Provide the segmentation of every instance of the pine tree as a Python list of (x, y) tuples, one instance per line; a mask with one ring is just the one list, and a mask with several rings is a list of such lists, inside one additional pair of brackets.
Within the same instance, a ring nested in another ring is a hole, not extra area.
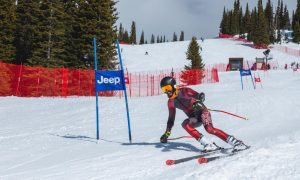
[(281, 17), (282, 15), (280, 13), (280, 6), (281, 2), (282, 1), (278, 0), (276, 11), (274, 20), (274, 24), (277, 36), (276, 38), (276, 42), (281, 42), (281, 36), (280, 29), (281, 21)]
[(140, 43), (138, 44), (145, 44), (144, 35), (144, 31), (142, 31), (140, 39)]
[(90, 0), (88, 1), (82, 1), (78, 4), (79, 10), (79, 20), (80, 26), (82, 33), (82, 39), (80, 59), (83, 61), (85, 55), (93, 53), (93, 38), (96, 37), (97, 41), (97, 59), (101, 62), (98, 65), (98, 69), (116, 69), (116, 59), (117, 53), (115, 44), (117, 36), (117, 29), (115, 24), (117, 19), (117, 14), (115, 6), (116, 2), (112, 0)]
[(191, 63), (191, 64), (185, 67), (186, 70), (193, 69), (204, 69), (205, 66), (202, 60), (200, 53), (200, 47), (197, 41), (196, 37), (192, 37), (192, 39), (188, 47), (188, 49), (186, 53), (186, 59), (192, 62)]
[(130, 40), (128, 30), (127, 32), (126, 28), (123, 36), (123, 42), (128, 43), (130, 43)]
[(191, 62), (187, 65), (185, 67), (185, 71), (182, 71), (181, 76), (180, 75), (181, 80), (184, 84), (188, 84), (190, 85), (197, 84), (201, 83), (202, 79), (205, 77), (202, 72), (204, 71), (198, 71), (204, 69), (205, 64), (204, 66), (200, 53), (200, 49), (201, 49), (197, 41), (196, 37), (192, 37), (192, 40), (191, 40), (186, 53), (186, 59)]
[(137, 44), (136, 39), (136, 25), (134, 24), (137, 24), (133, 21), (131, 26), (130, 41), (131, 44)]
[[(108, 3), (106, 4), (107, 12), (103, 12), (103, 8), (97, 8), (100, 4), (99, 5), (93, 1), (66, 1), (67, 7), (65, 11), (69, 16), (67, 21), (66, 38), (66, 45), (65, 52), (69, 57), (65, 62), (65, 67), (72, 68), (94, 68), (93, 63), (93, 38), (96, 37), (97, 42), (97, 46), (101, 49), (100, 45), (107, 47), (111, 46), (107, 42), (101, 43), (101, 39), (110, 38), (109, 32), (105, 38), (104, 38), (104, 34), (110, 31), (109, 24), (111, 23), (105, 23), (105, 21), (100, 20), (99, 13), (104, 20), (104, 16), (108, 16), (106, 20), (110, 19), (109, 12)], [(103, 67), (108, 67), (110, 63), (106, 60), (109, 58), (100, 59), (105, 56), (105, 52), (97, 50), (97, 59), (101, 61), (101, 63), (98, 63), (98, 68), (107, 69)], [(100, 35), (102, 38), (99, 38)], [(103, 28), (99, 28), (103, 26)]]
[(182, 30), (180, 36), (179, 41), (184, 41), (184, 32)]
[(243, 33), (244, 34), (245, 33), (245, 29), (242, 28), (245, 28), (241, 25), (243, 25), (243, 12), (242, 7), (240, 7), (238, 19), (239, 18), (238, 20), (239, 22), (239, 30), (238, 35), (239, 33), (240, 37), (244, 37)]
[(15, 58), (15, 52), (16, 50), (14, 44), (14, 38), (15, 38), (14, 34), (16, 27), (15, 28), (16, 14), (16, 6), (14, 1), (13, 0), (9, 0), (9, 1), (2, 2), (0, 5), (0, 30), (1, 28), (0, 35), (0, 60), (8, 63), (12, 63), (14, 58)]
[(232, 15), (232, 11), (227, 11), (229, 12), (226, 12), (224, 19), (224, 27), (223, 27), (224, 29), (223, 33), (226, 34), (232, 34), (231, 31), (231, 21), (232, 21), (231, 19)]
[(297, 7), (293, 16), (293, 26), (292, 26), (294, 34), (293, 40), (294, 42), (299, 44), (300, 42), (300, 0), (297, 0)]
[(293, 27), (292, 27), (295, 32), (295, 26), (298, 21), (300, 24), (300, 0), (297, 0), (297, 7), (293, 16)]
[(155, 38), (153, 34), (151, 35), (151, 39), (150, 43), (153, 44), (155, 43)]
[(156, 43), (160, 43), (160, 39), (158, 35), (157, 38)]
[(294, 36), (293, 40), (294, 42), (299, 44), (300, 42), (300, 23), (298, 22), (296, 22), (294, 29)]
[(226, 14), (225, 6), (224, 6), (222, 18), (219, 28), (220, 28), (220, 33), (226, 34), (227, 30), (226, 32), (226, 24), (227, 12)]
[(269, 37), (271, 43), (275, 42), (274, 32), (275, 33), (273, 18), (274, 20), (273, 15), (273, 9), (271, 3), (271, 1), (269, 0), (268, 1), (266, 5), (265, 11), (264, 12), (266, 19), (268, 29)]
[(283, 19), (283, 28), (286, 29), (290, 29), (291, 28), (291, 24), (289, 16), (289, 12), (288, 11), (287, 6), (286, 4), (284, 8)]
[(121, 43), (123, 40), (124, 29), (121, 22), (119, 27), (118, 34), (118, 39)]
[(34, 37), (38, 37), (38, 31), (37, 33), (38, 27), (37, 28), (38, 21), (38, 17), (41, 16), (41, 12), (39, 10), (39, 3), (38, 1), (30, 0), (24, 0), (22, 1), (18, 1), (18, 3), (16, 11), (16, 29), (15, 36), (16, 54), (16, 58), (15, 63), (18, 64), (31, 65), (28, 61), (28, 59), (32, 58), (33, 54), (33, 52), (36, 48), (37, 41), (39, 40)]
[[(81, 17), (77, 2), (73, 1), (65, 1), (64, 6), (64, 10), (66, 15), (65, 24), (66, 27), (65, 32), (65, 46), (63, 54), (65, 55), (64, 62), (64, 67), (75, 68), (80, 68), (78, 67), (84, 68), (85, 66), (83, 62), (81, 60), (83, 54), (82, 49), (82, 44), (84, 44), (83, 35), (83, 26), (82, 28), (80, 17)], [(91, 51), (89, 56), (87, 57), (92, 57)], [(90, 67), (91, 66), (91, 62), (89, 62)], [(91, 59), (88, 60), (92, 61)]]
[(68, 57), (64, 57), (65, 39), (65, 23), (64, 21), (66, 18), (63, 7), (62, 1), (58, 0), (44, 0), (39, 3), (39, 8), (40, 16), (38, 16), (38, 23), (34, 25), (38, 27), (36, 31), (37, 33), (35, 38), (35, 48), (32, 53), (32, 57), (28, 59), (29, 64), (35, 66), (37, 65), (47, 67), (64, 67), (64, 61), (62, 61)]
[(236, 23), (237, 23), (236, 19), (232, 10), (230, 11), (228, 11), (229, 21), (229, 30), (228, 34), (233, 35), (237, 34), (236, 33), (236, 27), (237, 27)]
[(99, 46), (99, 49), (97, 49), (97, 52), (99, 52), (99, 57), (100, 61), (105, 63), (99, 63), (99, 69), (115, 69), (116, 67), (116, 59), (117, 53), (115, 44), (117, 36), (117, 30), (115, 24), (117, 20), (117, 9), (115, 8), (116, 2), (113, 0), (101, 0), (100, 2), (97, 0), (93, 0), (94, 4), (93, 5), (95, 9), (95, 11), (98, 10), (97, 13), (98, 12), (96, 17), (99, 24), (93, 31), (97, 31), (97, 29), (100, 29), (99, 33), (96, 34)]
[(277, 29), (277, 35), (276, 42), (279, 42), (281, 44), (282, 35), (281, 34), (281, 30), (279, 29)]
[(292, 16), (292, 29), (294, 29), (295, 23), (295, 13), (293, 9)]
[(251, 13), (251, 25), (250, 30), (248, 34), (248, 40), (252, 41), (254, 42), (255, 40), (254, 39), (256, 38), (255, 33), (257, 25), (257, 8), (255, 7), (253, 11)]
[(248, 3), (247, 3), (244, 17), (243, 18), (243, 25), (242, 23), (243, 28), (242, 28), (244, 31), (244, 33), (248, 33), (249, 35), (251, 28), (251, 15), (249, 9)]
[(275, 15), (274, 22), (274, 23), (276, 30), (279, 30), (280, 28), (280, 22), (281, 24), (280, 19), (281, 15), (280, 14), (280, 2), (282, 1), (278, 0), (278, 2)]
[(284, 23), (285, 25), (284, 18), (284, 14), (283, 1), (281, 1), (280, 6), (279, 14), (280, 24), (280, 29), (284, 29)]
[(267, 24), (263, 11), (263, 9), (262, 0), (259, 0), (258, 3), (258, 11), (256, 27), (254, 32), (254, 36), (255, 36), (253, 39), (254, 44), (262, 44), (266, 45), (270, 44), (269, 33), (268, 34)]
[(231, 26), (232, 34), (234, 34), (235, 35), (240, 33), (240, 24), (241, 20), (240, 13), (240, 2), (239, 0), (235, 0), (234, 4), (234, 8), (232, 14), (233, 12), (232, 17), (232, 21)]
[(175, 32), (174, 31), (173, 38), (173, 42), (177, 41), (177, 36)]

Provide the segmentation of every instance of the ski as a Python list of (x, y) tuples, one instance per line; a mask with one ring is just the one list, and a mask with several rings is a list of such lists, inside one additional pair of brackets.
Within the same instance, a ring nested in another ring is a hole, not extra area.
[(170, 166), (173, 165), (189, 161), (195, 159), (201, 158), (203, 157), (212, 155), (218, 153), (223, 152), (223, 153), (234, 149), (232, 148), (219, 148), (219, 149), (207, 152), (202, 153), (194, 156), (187, 157), (174, 160), (171, 159), (167, 160), (166, 161), (166, 165)]
[(223, 155), (219, 155), (210, 157), (199, 157), (197, 161), (198, 161), (199, 164), (203, 164), (206, 163), (219, 159), (229, 157), (235, 155), (239, 152), (246, 150), (250, 148), (250, 146), (247, 146), (247, 148), (239, 150), (234, 150), (228, 153), (224, 153)]

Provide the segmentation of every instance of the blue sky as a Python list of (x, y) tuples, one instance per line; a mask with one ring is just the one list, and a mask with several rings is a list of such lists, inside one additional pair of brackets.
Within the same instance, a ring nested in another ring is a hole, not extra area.
[[(174, 32), (179, 36), (181, 30), (183, 30), (185, 34), (185, 40), (189, 40), (192, 36), (208, 38), (216, 37), (218, 34), (218, 30), (222, 15), (224, 6), (228, 9), (233, 9), (234, 0), (119, 0), (116, 6), (117, 10), (119, 13), (119, 18), (117, 22), (118, 28), (120, 23), (130, 32), (132, 21), (136, 21), (137, 35), (138, 40), (143, 29), (146, 37), (145, 38), (150, 41), (151, 34), (163, 36), (165, 35), (167, 39), (171, 40)], [(290, 15), (292, 14), (292, 11), (296, 9), (297, 0), (283, 0), (284, 4), (287, 4)], [(257, 6), (257, 0), (240, 0), (240, 1), (244, 11), (245, 9), (247, 1), (251, 9), (255, 6)], [(277, 0), (271, 0), (274, 6), (277, 7)], [(263, 0), (264, 7), (267, 1), (268, 0)]]

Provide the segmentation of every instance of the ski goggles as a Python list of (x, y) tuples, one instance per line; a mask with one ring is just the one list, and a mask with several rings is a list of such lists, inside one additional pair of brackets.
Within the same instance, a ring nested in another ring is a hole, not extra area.
[(169, 93), (173, 91), (173, 89), (171, 85), (168, 85), (164, 86), (161, 88), (163, 93)]

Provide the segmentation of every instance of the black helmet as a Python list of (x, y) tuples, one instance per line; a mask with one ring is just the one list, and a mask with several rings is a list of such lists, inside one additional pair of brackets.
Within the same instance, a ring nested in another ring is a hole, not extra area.
[(171, 90), (173, 92), (175, 92), (176, 88), (175, 85), (176, 87), (176, 81), (173, 77), (167, 76), (163, 78), (160, 83), (160, 86), (164, 92), (163, 86), (164, 87), (165, 87), (169, 85), (170, 85), (172, 89), (168, 89)]

